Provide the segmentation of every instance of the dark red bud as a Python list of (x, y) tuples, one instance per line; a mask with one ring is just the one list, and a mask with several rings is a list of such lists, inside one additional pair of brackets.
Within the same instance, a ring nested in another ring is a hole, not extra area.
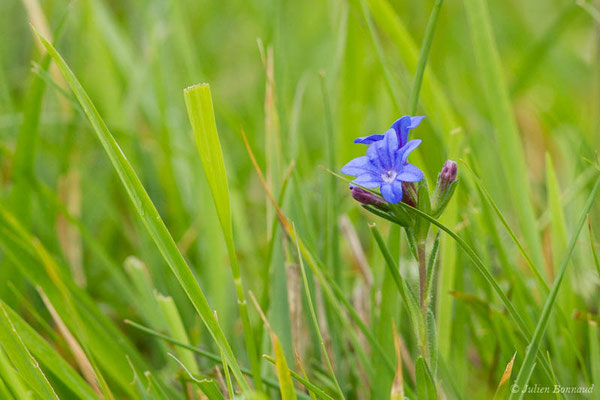
[(418, 193), (414, 183), (412, 182), (404, 182), (403, 180), (402, 185), (403, 194), (402, 201), (403, 202), (411, 206), (416, 208), (417, 206)]
[(366, 190), (356, 186), (350, 186), (350, 190), (353, 198), (357, 201), (361, 203), (366, 205), (370, 205), (376, 207), (380, 209), (387, 209), (389, 208), (387, 203), (382, 197), (372, 193)]

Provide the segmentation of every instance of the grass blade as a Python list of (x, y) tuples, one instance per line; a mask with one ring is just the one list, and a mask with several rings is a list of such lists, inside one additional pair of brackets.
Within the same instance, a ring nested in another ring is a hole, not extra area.
[[(576, 230), (561, 264), (561, 267), (546, 301), (532, 339), (528, 347), (523, 364), (517, 377), (516, 384), (520, 387), (524, 387), (532, 373), (535, 365), (535, 360), (545, 331), (548, 324), (550, 315), (555, 304), (556, 299), (567, 269), (571, 257), (574, 251), (580, 233), (585, 223), (587, 215), (592, 207), (598, 187), (600, 187), (600, 177), (599, 175), (585, 205), (581, 216), (576, 226)], [(519, 399), (523, 397), (523, 393), (520, 393)], [(511, 399), (515, 396), (511, 394)]]
[(55, 376), (59, 379), (76, 395), (81, 399), (96, 399), (98, 398), (94, 392), (75, 370), (61, 357), (58, 354), (54, 348), (30, 326), (13, 310), (6, 304), (0, 300), (0, 304), (3, 306), (15, 328), (18, 332), (25, 345), (32, 354), (38, 360)]
[[(124, 320), (125, 323), (145, 333), (175, 345), (196, 353), (214, 362), (222, 364), (223, 362), (222, 357), (204, 350), (179, 341), (149, 328), (129, 320)], [(273, 380), (263, 377), (263, 380), (265, 384), (275, 389), (279, 390), (279, 383)], [(242, 372), (246, 375), (251, 376), (253, 372), (248, 368), (240, 367)], [(309, 396), (305, 396), (301, 393), (297, 393), (298, 397), (306, 400)]]
[(594, 238), (594, 236), (590, 219), (588, 218), (588, 227), (590, 242), (590, 244), (592, 255), (596, 269), (598, 274), (598, 278), (600, 279), (600, 260), (598, 257), (596, 250), (596, 244)]
[[(333, 400), (335, 399), (317, 386), (294, 371), (293, 370), (289, 370), (291, 376), (311, 391), (318, 397), (323, 400)], [(267, 355), (262, 356), (268, 361), (274, 364), (276, 363), (275, 359)]]
[(45, 375), (41, 369), (38, 362), (29, 351), (24, 343), (3, 304), (0, 304), (0, 341), (4, 349), (26, 383), (30, 387), (41, 397), (45, 399), (59, 398)]
[(200, 84), (185, 89), (184, 94), (187, 109), (202, 162), (226, 243), (233, 276), (248, 355), (253, 373), (254, 383), (258, 391), (262, 391), (262, 384), (260, 370), (260, 363), (249, 317), (244, 292), (243, 285), (234, 244), (230, 202), (224, 160), (216, 125), (210, 88), (209, 84)]
[(400, 109), (400, 103), (397, 97), (397, 85), (395, 85), (388, 67), (389, 63), (386, 60), (382, 45), (378, 34), (376, 30), (366, 3), (365, 0), (358, 0), (360, 4), (361, 12), (366, 23), (380, 64), (383, 71), (387, 90), (394, 107), (396, 110)]
[(436, 0), (427, 25), (423, 42), (420, 52), (415, 75), (408, 102), (408, 111), (409, 115), (414, 115), (417, 110), (419, 95), (428, 57), (432, 42), (439, 14), (443, 1), (444, 0)]
[(513, 113), (500, 59), (493, 34), (486, 0), (464, 0), (469, 23), (474, 50), (477, 59), (480, 78), (485, 87), (488, 106), (492, 119), (492, 123), (497, 131), (497, 141), (500, 158), (506, 161), (502, 164), (513, 204), (517, 211), (522, 231), (536, 267), (544, 266), (541, 243), (536, 227), (534, 210), (530, 195), (530, 187), (527, 177), (527, 167), (518, 129)]
[(159, 250), (199, 314), (216, 343), (223, 352), (241, 388), (245, 391), (250, 389), (242, 374), (236, 359), (227, 341), (216, 320), (208, 303), (191, 270), (177, 248), (176, 244), (165, 225), (140, 181), (89, 97), (71, 70), (52, 44), (36, 31), (37, 36), (53, 59), (80, 103), (86, 115), (123, 184), (135, 208)]
[[(189, 339), (179, 312), (175, 303), (171, 297), (155, 293), (155, 297), (166, 323), (169, 332), (176, 340), (189, 345)], [(199, 375), (200, 371), (193, 355), (189, 351), (177, 351), (177, 357), (189, 370), (193, 375)]]
[(430, 371), (423, 357), (419, 356), (416, 363), (417, 387), (417, 391), (418, 399), (427, 400), (437, 400), (437, 391)]
[(376, 241), (385, 259), (388, 272), (390, 273), (397, 287), (399, 293), (406, 307), (414, 327), (415, 332), (425, 355), (427, 351), (425, 348), (426, 326), (418, 301), (416, 297), (406, 282), (401, 276), (397, 265), (388, 249), (375, 224), (370, 224), (369, 226)]
[(2, 348), (0, 346), (0, 377), (5, 381), (8, 388), (6, 388), (14, 394), (6, 397), (18, 400), (25, 399), (29, 400), (34, 398), (34, 392), (28, 390), (22, 380), (19, 376), (17, 371)]
[(258, 302), (250, 291), (250, 298), (261, 317), (271, 337), (273, 348), (275, 352), (275, 364), (280, 385), (280, 393), (283, 400), (295, 400), (297, 399), (294, 388), (293, 383), (284, 352), (277, 336), (272, 329)]
[[(314, 326), (315, 332), (318, 338), (320, 347), (327, 364), (329, 371), (338, 391), (340, 398), (344, 399), (343, 393), (335, 374), (335, 372), (326, 347), (318, 324), (318, 320), (316, 314), (313, 304), (312, 297), (309, 287), (308, 281), (302, 255), (296, 235), (296, 248), (300, 265), (304, 289), (307, 300), (312, 321)], [(294, 225), (294, 232), (296, 231)]]

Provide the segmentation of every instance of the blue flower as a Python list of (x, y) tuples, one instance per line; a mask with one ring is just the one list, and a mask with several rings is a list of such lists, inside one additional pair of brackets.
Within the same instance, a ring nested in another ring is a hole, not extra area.
[[(370, 189), (379, 188), (384, 199), (390, 203), (399, 203), (402, 199), (402, 182), (416, 182), (423, 179), (423, 174), (421, 170), (407, 161), (408, 155), (421, 144), (421, 140), (414, 140), (406, 142), (400, 147), (402, 136), (397, 134), (395, 129), (390, 129), (384, 134), (382, 139), (376, 141), (369, 145), (366, 156), (356, 158), (344, 166), (341, 171), (345, 174), (355, 176), (354, 184)], [(402, 123), (400, 123), (400, 132), (402, 132)], [(407, 127), (405, 139), (408, 135)]]
[(365, 144), (370, 144), (382, 140), (387, 133), (391, 131), (395, 132), (398, 138), (399, 147), (403, 147), (408, 142), (409, 130), (416, 128), (425, 117), (421, 116), (409, 117), (411, 116), (403, 116), (392, 124), (389, 130), (382, 134), (377, 134), (361, 137), (354, 140), (354, 143)]

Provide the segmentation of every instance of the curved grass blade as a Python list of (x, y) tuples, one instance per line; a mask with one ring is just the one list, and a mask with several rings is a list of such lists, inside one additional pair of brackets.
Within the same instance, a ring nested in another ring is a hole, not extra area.
[(187, 366), (174, 355), (170, 353), (167, 354), (176, 361), (190, 378), (190, 381), (194, 382), (209, 400), (224, 400), (225, 398), (219, 390), (213, 379), (207, 378), (198, 378), (189, 370)]
[(215, 318), (204, 294), (197, 282), (191, 270), (184, 259), (151, 200), (133, 169), (87, 94), (69, 67), (50, 42), (34, 30), (37, 36), (61, 71), (81, 105), (119, 177), (143, 223), (162, 255), (191, 301), (215, 341), (227, 359), (227, 363), (231, 368), (235, 377), (243, 391), (249, 391), (250, 387), (240, 371), (238, 363), (224, 334), (220, 328)]
[[(564, 257), (558, 274), (555, 280), (549, 295), (547, 298), (538, 323), (533, 336), (527, 350), (524, 361), (517, 377), (516, 384), (521, 387), (526, 384), (534, 369), (536, 356), (538, 352), (545, 331), (548, 324), (550, 315), (555, 304), (556, 299), (567, 269), (571, 257), (574, 251), (580, 233), (585, 223), (587, 215), (592, 207), (596, 193), (600, 185), (600, 176), (598, 176), (595, 184), (587, 200), (580, 218), (576, 226), (575, 234), (572, 238), (567, 251)], [(522, 392), (518, 397), (520, 400), (523, 396)], [(510, 399), (514, 398), (514, 394), (511, 394)]]

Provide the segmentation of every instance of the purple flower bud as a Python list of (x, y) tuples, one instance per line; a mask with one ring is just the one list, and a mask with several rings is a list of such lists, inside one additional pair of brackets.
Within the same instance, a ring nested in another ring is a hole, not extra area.
[(447, 160), (444, 165), (438, 177), (437, 185), (442, 192), (446, 191), (450, 185), (452, 183), (456, 180), (457, 174), (457, 163), (451, 160)]
[(388, 204), (382, 197), (372, 193), (366, 190), (356, 186), (351, 185), (350, 190), (353, 198), (360, 203), (367, 205), (373, 206), (377, 208), (385, 211), (389, 210)]
[(434, 192), (432, 208), (432, 215), (436, 218), (441, 215), (452, 196), (456, 187), (457, 181), (457, 163), (451, 160), (447, 160), (438, 176), (437, 184)]

